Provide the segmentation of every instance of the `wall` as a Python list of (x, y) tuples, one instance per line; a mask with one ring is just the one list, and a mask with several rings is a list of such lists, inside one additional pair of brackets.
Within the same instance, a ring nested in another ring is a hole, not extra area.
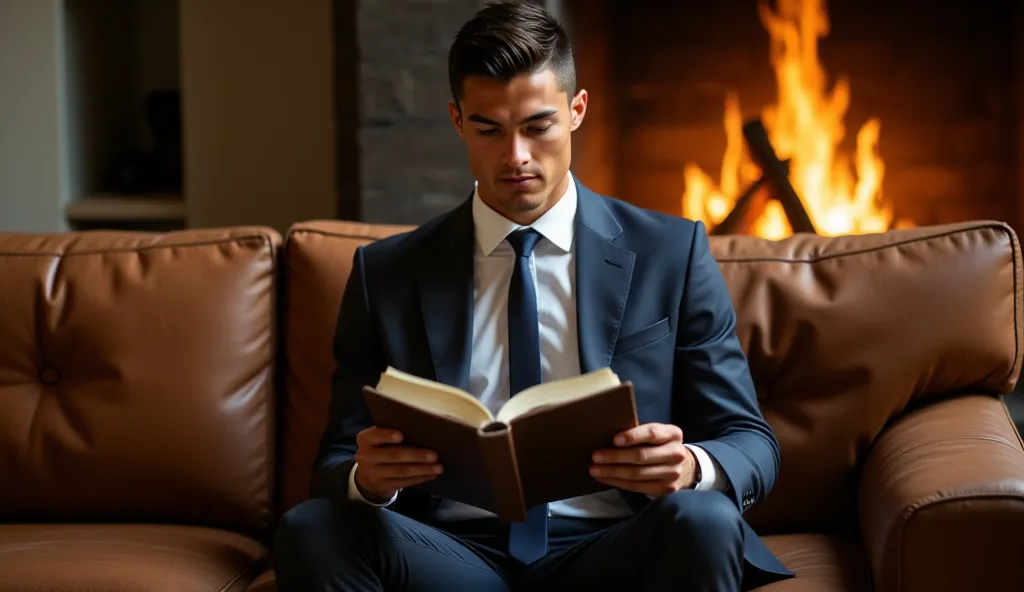
[[(458, 28), (485, 3), (481, 0), (359, 0), (354, 11), (359, 60), (355, 84), (339, 84), (339, 92), (358, 93), (358, 121), (355, 132), (359, 163), (358, 208), (348, 205), (349, 211), (358, 210), (360, 219), (373, 222), (419, 223), (452, 208), (469, 196), (473, 186), (464, 147), (449, 119), (447, 105), (450, 99), (447, 72), (447, 53)], [(336, 0), (339, 10), (351, 5), (351, 0)]]
[(134, 76), (133, 59), (136, 52), (132, 39), (132, 19), (133, 5), (130, 0), (107, 0), (103, 10), (96, 10), (94, 0), (63, 0), (62, 5), (63, 89), (64, 105), (60, 113), (67, 133), (63, 137), (62, 148), (66, 161), (68, 199), (73, 200), (108, 190), (115, 168), (122, 163), (133, 146), (134, 122), (140, 119), (141, 106), (131, 90)]
[(287, 3), (270, 0), (180, 0), (180, 15), (186, 195), (188, 224), (193, 227), (245, 224), (265, 224), (283, 231), (294, 222), (307, 219), (335, 217), (337, 209), (334, 134), (332, 1), (321, 0)]
[(61, 123), (56, 114), (60, 111), (61, 89), (59, 84), (61, 67), (60, 4), (57, 0), (0, 0), (0, 127), (0, 231), (59, 231), (65, 229), (62, 213), (63, 193), (62, 180), (65, 175), (60, 149)]
[[(984, 0), (969, 7), (951, 0), (929, 3), (927, 10), (912, 3), (875, 0), (856, 2), (827, 2), (831, 23), (829, 35), (818, 43), (820, 58), (830, 76), (847, 75), (851, 84), (851, 102), (846, 118), (845, 150), (852, 148), (854, 134), (871, 115), (882, 121), (878, 152), (885, 162), (884, 196), (895, 204), (897, 217), (908, 216), (920, 225), (971, 218), (994, 218), (1016, 223), (1019, 215), (1018, 145), (1022, 137), (1018, 132), (1016, 48), (1020, 31), (1013, 4), (1007, 0)], [(717, 179), (725, 145), (722, 117), (726, 91), (737, 91), (744, 117), (759, 116), (762, 107), (776, 101), (774, 73), (769, 62), (769, 37), (758, 19), (756, 3), (745, 0), (695, 3), (665, 3), (654, 0), (636, 0), (627, 8), (616, 2), (578, 2), (572, 20), (583, 22), (581, 11), (605, 11), (604, 21), (616, 23), (607, 37), (609, 59), (598, 57), (599, 65), (583, 63), (583, 71), (607, 68), (615, 82), (618, 153), (613, 162), (591, 163), (589, 167), (615, 167), (617, 194), (644, 206), (679, 214), (683, 165), (692, 161)], [(587, 30), (575, 32), (583, 40)], [(577, 55), (581, 62), (594, 57)]]

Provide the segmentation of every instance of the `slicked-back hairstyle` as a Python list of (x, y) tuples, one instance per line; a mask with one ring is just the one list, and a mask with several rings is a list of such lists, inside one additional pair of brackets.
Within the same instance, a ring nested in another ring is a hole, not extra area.
[(576, 94), (576, 72), (568, 35), (557, 20), (541, 7), (528, 2), (502, 0), (489, 3), (460, 29), (450, 49), (448, 61), (450, 87), (455, 104), (461, 109), (460, 101), (464, 98), (463, 81), (470, 76), (479, 76), (505, 82), (520, 74), (531, 74), (552, 68), (561, 89), (571, 98)]

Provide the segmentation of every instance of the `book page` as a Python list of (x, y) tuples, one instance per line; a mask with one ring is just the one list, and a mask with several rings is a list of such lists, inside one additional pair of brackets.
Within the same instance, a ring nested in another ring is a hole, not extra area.
[(388, 367), (381, 377), (375, 389), (380, 393), (429, 412), (453, 418), (476, 428), (493, 421), (493, 417), (489, 410), (477, 399), (468, 393), (452, 386), (429, 380)]
[(589, 396), (620, 384), (620, 378), (609, 368), (604, 368), (580, 376), (541, 384), (526, 389), (511, 398), (501, 409), (497, 415), (497, 421), (507, 423), (516, 417), (542, 406), (565, 403)]

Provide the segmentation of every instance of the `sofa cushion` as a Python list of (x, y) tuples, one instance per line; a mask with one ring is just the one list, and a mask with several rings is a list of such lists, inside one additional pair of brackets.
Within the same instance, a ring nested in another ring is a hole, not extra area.
[(272, 486), (274, 318), (277, 233), (260, 228), (181, 231), (164, 235), (106, 232), (41, 235), (0, 234), (0, 484), (0, 521), (175, 521), (238, 529), (259, 529), (269, 524)]
[(275, 574), (272, 568), (268, 568), (262, 573), (246, 588), (245, 592), (276, 592), (276, 581)]
[(265, 568), (267, 551), (260, 543), (238, 534), (207, 528), (178, 526), (108, 525), (0, 525), (0, 590), (73, 590), (80, 592), (154, 591), (241, 592)]
[(780, 475), (768, 499), (745, 514), (758, 533), (813, 532), (855, 528), (858, 472), (873, 442), (890, 421), (927, 400), (969, 390), (1007, 393), (1019, 377), (1022, 351), (1021, 256), (1016, 236), (1006, 224), (982, 221), (896, 230), (888, 233), (834, 237), (802, 235), (775, 242), (744, 236), (714, 237), (713, 249), (738, 311), (737, 333), (748, 358), (762, 410), (781, 443)]
[[(985, 221), (897, 230), (883, 234), (834, 237), (799, 235), (778, 242), (745, 236), (711, 236), (711, 247), (731, 293), (738, 315), (736, 332), (749, 359), (762, 410), (781, 442), (781, 471), (774, 489), (765, 502), (747, 511), (746, 518), (759, 533), (824, 532), (837, 528), (856, 528), (856, 486), (859, 467), (871, 444), (887, 423), (915, 403), (967, 389), (1006, 392), (1020, 374), (1022, 326), (1020, 247), (1011, 229), (1005, 224)], [(339, 304), (356, 246), (409, 228), (333, 222), (310, 222), (292, 228), (288, 242), (288, 373), (285, 454), (287, 469), (283, 510), (304, 499), (317, 443), (324, 426), (330, 396), (331, 346)]]
[(759, 592), (857, 592), (872, 590), (870, 572), (861, 542), (854, 538), (850, 539), (834, 536), (807, 534), (765, 536), (762, 540), (787, 568), (796, 573), (798, 577), (755, 588)]
[(284, 433), (282, 501), (279, 514), (308, 497), (311, 469), (319, 443), (319, 437), (326, 423), (326, 415), (330, 394), (330, 381), (334, 366), (332, 343), (342, 294), (352, 266), (355, 247), (408, 229), (404, 227), (345, 222), (315, 221), (297, 225), (289, 231), (284, 255), (285, 263), (286, 334), (285, 347), (287, 373), (286, 394), (284, 409)]

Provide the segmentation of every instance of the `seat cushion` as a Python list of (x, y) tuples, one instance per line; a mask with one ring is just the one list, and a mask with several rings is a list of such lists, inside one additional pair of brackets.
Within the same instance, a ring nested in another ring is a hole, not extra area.
[(276, 581), (275, 574), (272, 568), (269, 568), (258, 576), (248, 587), (245, 592), (276, 592)]
[(767, 535), (761, 539), (787, 568), (796, 573), (797, 577), (756, 588), (757, 592), (852, 592), (867, 591), (871, 589), (870, 571), (860, 540), (847, 539), (835, 536), (810, 534)]
[(61, 590), (118, 592), (143, 590), (152, 591), (232, 592), (244, 590), (263, 569), (268, 550), (260, 543), (245, 536), (226, 531), (199, 527), (151, 525), (0, 525), (0, 590), (56, 591)]

